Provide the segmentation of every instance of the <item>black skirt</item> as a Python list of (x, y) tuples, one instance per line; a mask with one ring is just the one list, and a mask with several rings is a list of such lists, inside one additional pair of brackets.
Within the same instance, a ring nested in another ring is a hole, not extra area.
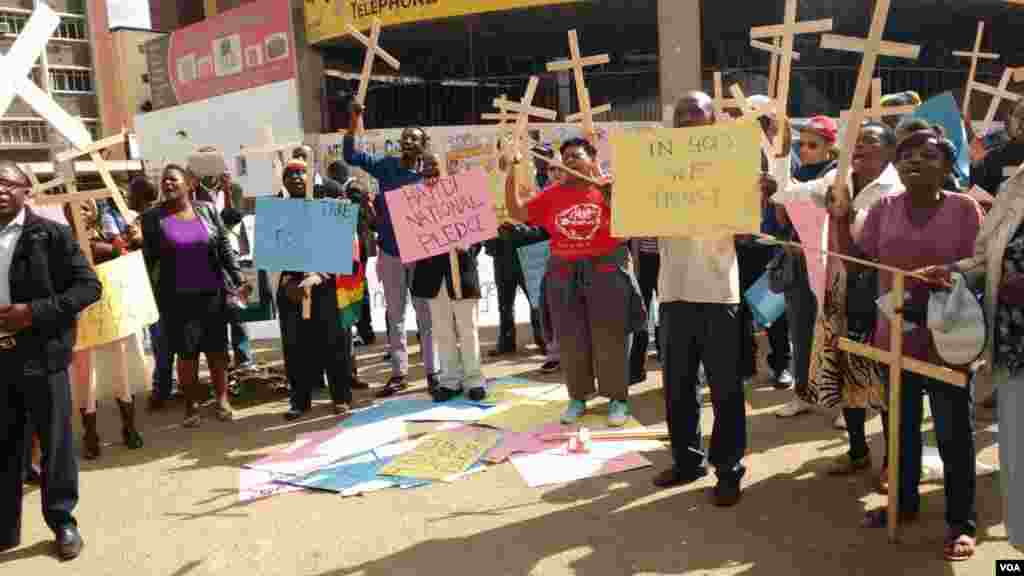
[(186, 360), (198, 358), (199, 353), (210, 354), (227, 353), (228, 349), (227, 311), (225, 293), (221, 290), (216, 291), (193, 293), (176, 293), (171, 296), (162, 311), (161, 323), (166, 335), (169, 351)]

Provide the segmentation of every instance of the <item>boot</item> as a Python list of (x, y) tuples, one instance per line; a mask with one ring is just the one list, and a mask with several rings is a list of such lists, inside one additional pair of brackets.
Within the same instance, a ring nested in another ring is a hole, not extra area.
[(82, 408), (81, 414), (84, 431), (83, 442), (83, 457), (88, 460), (93, 460), (98, 458), (101, 453), (100, 440), (96, 428), (97, 416), (97, 412), (88, 413)]
[(143, 447), (143, 440), (135, 425), (135, 399), (133, 395), (130, 401), (126, 401), (117, 399), (122, 421), (122, 437), (126, 446), (130, 449), (137, 449)]

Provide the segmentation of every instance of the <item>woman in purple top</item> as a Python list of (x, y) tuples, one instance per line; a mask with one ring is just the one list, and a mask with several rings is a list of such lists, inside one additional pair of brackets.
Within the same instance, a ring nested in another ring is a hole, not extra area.
[[(982, 221), (982, 209), (971, 197), (943, 190), (943, 183), (951, 172), (955, 156), (953, 145), (928, 128), (909, 134), (897, 147), (897, 169), (907, 192), (894, 196), (884, 197), (870, 209), (858, 242), (854, 245), (850, 231), (849, 207), (829, 195), (829, 210), (836, 224), (833, 248), (904, 270), (917, 270), (925, 267), (947, 265), (973, 255), (975, 243)], [(901, 410), (901, 429), (897, 431), (903, 457), (898, 485), (902, 522), (916, 521), (920, 508), (919, 485), (922, 467), (922, 390), (928, 393), (933, 416), (940, 455), (943, 460), (947, 531), (944, 543), (944, 556), (948, 561), (965, 560), (974, 554), (976, 527), (975, 494), (976, 459), (973, 435), (973, 374), (966, 388), (957, 387), (906, 371), (902, 375), (902, 405), (893, 408)], [(910, 295), (903, 309), (908, 324), (904, 334), (903, 354), (919, 360), (942, 365), (934, 350), (924, 314), (929, 297), (930, 285), (907, 278), (906, 290)], [(889, 348), (889, 321), (880, 317), (874, 335), (874, 345), (884, 350)], [(888, 520), (884, 508), (867, 513), (864, 524), (869, 527), (884, 527)], [(879, 282), (882, 295), (891, 290), (892, 274), (881, 273)]]
[(227, 315), (226, 300), (228, 292), (244, 289), (236, 254), (230, 247), (225, 228), (215, 208), (208, 204), (191, 200), (197, 181), (191, 171), (176, 165), (171, 165), (164, 169), (161, 186), (166, 201), (142, 215), (143, 251), (161, 315), (161, 326), (166, 332), (166, 341), (170, 352), (178, 356), (177, 374), (186, 403), (185, 427), (196, 427), (200, 422), (197, 405), (205, 398), (205, 391), (197, 382), (197, 363), (200, 351), (206, 355), (218, 401), (216, 411), (218, 419), (226, 421), (233, 419), (233, 412), (229, 402), (226, 374), (228, 363)]

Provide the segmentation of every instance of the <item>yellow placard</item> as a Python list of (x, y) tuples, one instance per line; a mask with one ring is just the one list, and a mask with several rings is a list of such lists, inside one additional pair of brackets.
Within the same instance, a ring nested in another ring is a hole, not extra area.
[(499, 435), (497, 431), (474, 427), (439, 432), (426, 437), (410, 451), (400, 455), (378, 472), (382, 475), (410, 477), (420, 479), (441, 481), (450, 476), (464, 472), (481, 459), (483, 455), (497, 444)]
[(101, 299), (86, 309), (79, 315), (75, 350), (83, 350), (117, 341), (133, 334), (158, 321), (159, 314), (141, 251), (135, 251), (126, 255), (96, 266), (96, 271), (103, 288)]
[(584, 0), (377, 0), (305, 0), (305, 19), (308, 42), (313, 44), (348, 34), (346, 24), (350, 23), (362, 32), (371, 28), (373, 18), (380, 18), (383, 27), (401, 24), (507, 10), (580, 2)]
[(733, 233), (754, 233), (760, 230), (761, 208), (758, 182), (761, 169), (760, 126), (752, 121), (739, 121), (698, 128), (659, 128), (643, 131), (615, 131), (611, 134), (612, 168), (616, 183), (612, 195), (612, 213), (611, 232), (616, 237), (671, 236), (702, 236), (727, 230)]
[(477, 424), (514, 432), (524, 433), (531, 432), (549, 423), (558, 422), (561, 415), (568, 407), (568, 401), (543, 402), (527, 401), (512, 405), (478, 421)]

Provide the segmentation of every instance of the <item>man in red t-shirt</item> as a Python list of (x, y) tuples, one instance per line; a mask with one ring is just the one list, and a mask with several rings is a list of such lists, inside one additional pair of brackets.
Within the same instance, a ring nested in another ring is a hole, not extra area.
[[(550, 236), (551, 255), (545, 293), (558, 338), (564, 377), (572, 401), (560, 421), (570, 425), (586, 412), (586, 399), (594, 393), (596, 376), (600, 394), (610, 399), (608, 424), (612, 426), (624, 426), (629, 418), (628, 394), (631, 333), (645, 325), (645, 312), (624, 241), (611, 237), (610, 182), (600, 188), (575, 175), (567, 173), (565, 178), (532, 197), (525, 197), (516, 182), (515, 170), (510, 170), (506, 188), (506, 205), (512, 218), (544, 228)], [(571, 139), (562, 144), (560, 151), (565, 166), (578, 173), (594, 178), (600, 177), (595, 147), (585, 139)]]

